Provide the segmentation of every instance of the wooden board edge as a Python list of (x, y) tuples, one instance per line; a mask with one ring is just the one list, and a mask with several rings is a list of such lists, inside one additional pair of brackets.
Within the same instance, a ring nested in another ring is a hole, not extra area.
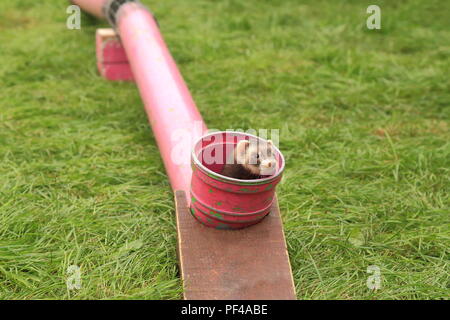
[[(176, 212), (177, 234), (177, 250), (178, 262), (180, 277), (182, 282), (183, 290), (183, 300), (191, 300), (186, 296), (186, 292), (190, 292), (193, 290), (188, 290), (186, 283), (186, 277), (188, 276), (185, 272), (184, 268), (185, 264), (184, 258), (182, 250), (183, 240), (181, 236), (180, 227), (180, 215), (184, 214), (189, 215), (189, 209), (187, 205), (187, 199), (186, 195), (184, 191), (175, 191), (174, 195)], [(280, 220), (281, 226), (281, 230), (284, 252), (285, 256), (287, 260), (287, 264), (289, 268), (289, 275), (290, 285), (286, 285), (286, 291), (284, 295), (285, 299), (293, 300), (297, 300), (296, 288), (292, 271), (289, 255), (288, 249), (284, 232), (282, 225), (281, 216), (279, 208), (278, 198), (276, 198), (273, 205), (272, 214), (278, 215)], [(233, 296), (232, 299), (236, 299)]]

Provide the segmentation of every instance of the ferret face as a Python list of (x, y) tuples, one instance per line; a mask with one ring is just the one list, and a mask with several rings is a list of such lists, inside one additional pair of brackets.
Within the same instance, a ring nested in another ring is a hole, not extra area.
[(236, 159), (238, 164), (242, 164), (247, 170), (256, 175), (271, 175), (275, 174), (277, 167), (277, 161), (275, 157), (275, 153), (273, 148), (272, 141), (268, 140), (268, 143), (261, 143), (251, 142), (246, 140), (242, 140), (237, 144), (236, 151)]

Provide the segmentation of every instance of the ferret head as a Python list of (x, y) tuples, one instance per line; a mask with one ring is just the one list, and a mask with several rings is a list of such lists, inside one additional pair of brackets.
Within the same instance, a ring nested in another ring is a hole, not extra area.
[(268, 143), (262, 142), (257, 143), (256, 141), (240, 140), (236, 147), (236, 160), (238, 164), (242, 164), (247, 170), (256, 175), (271, 175), (275, 174), (277, 167), (277, 161), (275, 157), (275, 153), (271, 139), (266, 142)]

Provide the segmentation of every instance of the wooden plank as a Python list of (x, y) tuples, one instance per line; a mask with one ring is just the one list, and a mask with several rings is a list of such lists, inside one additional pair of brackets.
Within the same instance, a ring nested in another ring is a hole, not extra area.
[(260, 223), (252, 227), (236, 231), (218, 230), (206, 227), (197, 222), (190, 213), (184, 191), (176, 191), (175, 195), (178, 238), (178, 251), (180, 268), (184, 289), (184, 298), (188, 300), (224, 299), (249, 300), (263, 299), (270, 300), (289, 300), (296, 299), (295, 290), (277, 199), (274, 203), (271, 213)]

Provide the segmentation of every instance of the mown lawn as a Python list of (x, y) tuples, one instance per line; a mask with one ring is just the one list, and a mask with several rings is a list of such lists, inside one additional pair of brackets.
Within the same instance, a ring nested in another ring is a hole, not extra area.
[[(450, 1), (434, 1), (230, 0), (143, 0), (156, 15), (168, 44), (210, 129), (280, 129), (280, 147), (287, 159), (287, 171), (278, 192), (298, 299), (434, 299), (450, 297), (449, 247), (450, 90), (449, 74), (450, 36)], [(174, 205), (170, 187), (135, 84), (103, 81), (96, 72), (94, 38), (95, 29), (106, 25), (83, 14), (81, 31), (66, 29), (67, 1), (41, 0), (0, 1), (0, 299), (180, 299), (182, 290), (177, 269)], [(367, 7), (377, 3), (382, 9), (382, 30), (366, 29)], [(82, 289), (67, 290), (67, 268), (73, 264), (81, 267)], [(371, 291), (366, 285), (371, 264), (380, 268), (382, 289)]]

